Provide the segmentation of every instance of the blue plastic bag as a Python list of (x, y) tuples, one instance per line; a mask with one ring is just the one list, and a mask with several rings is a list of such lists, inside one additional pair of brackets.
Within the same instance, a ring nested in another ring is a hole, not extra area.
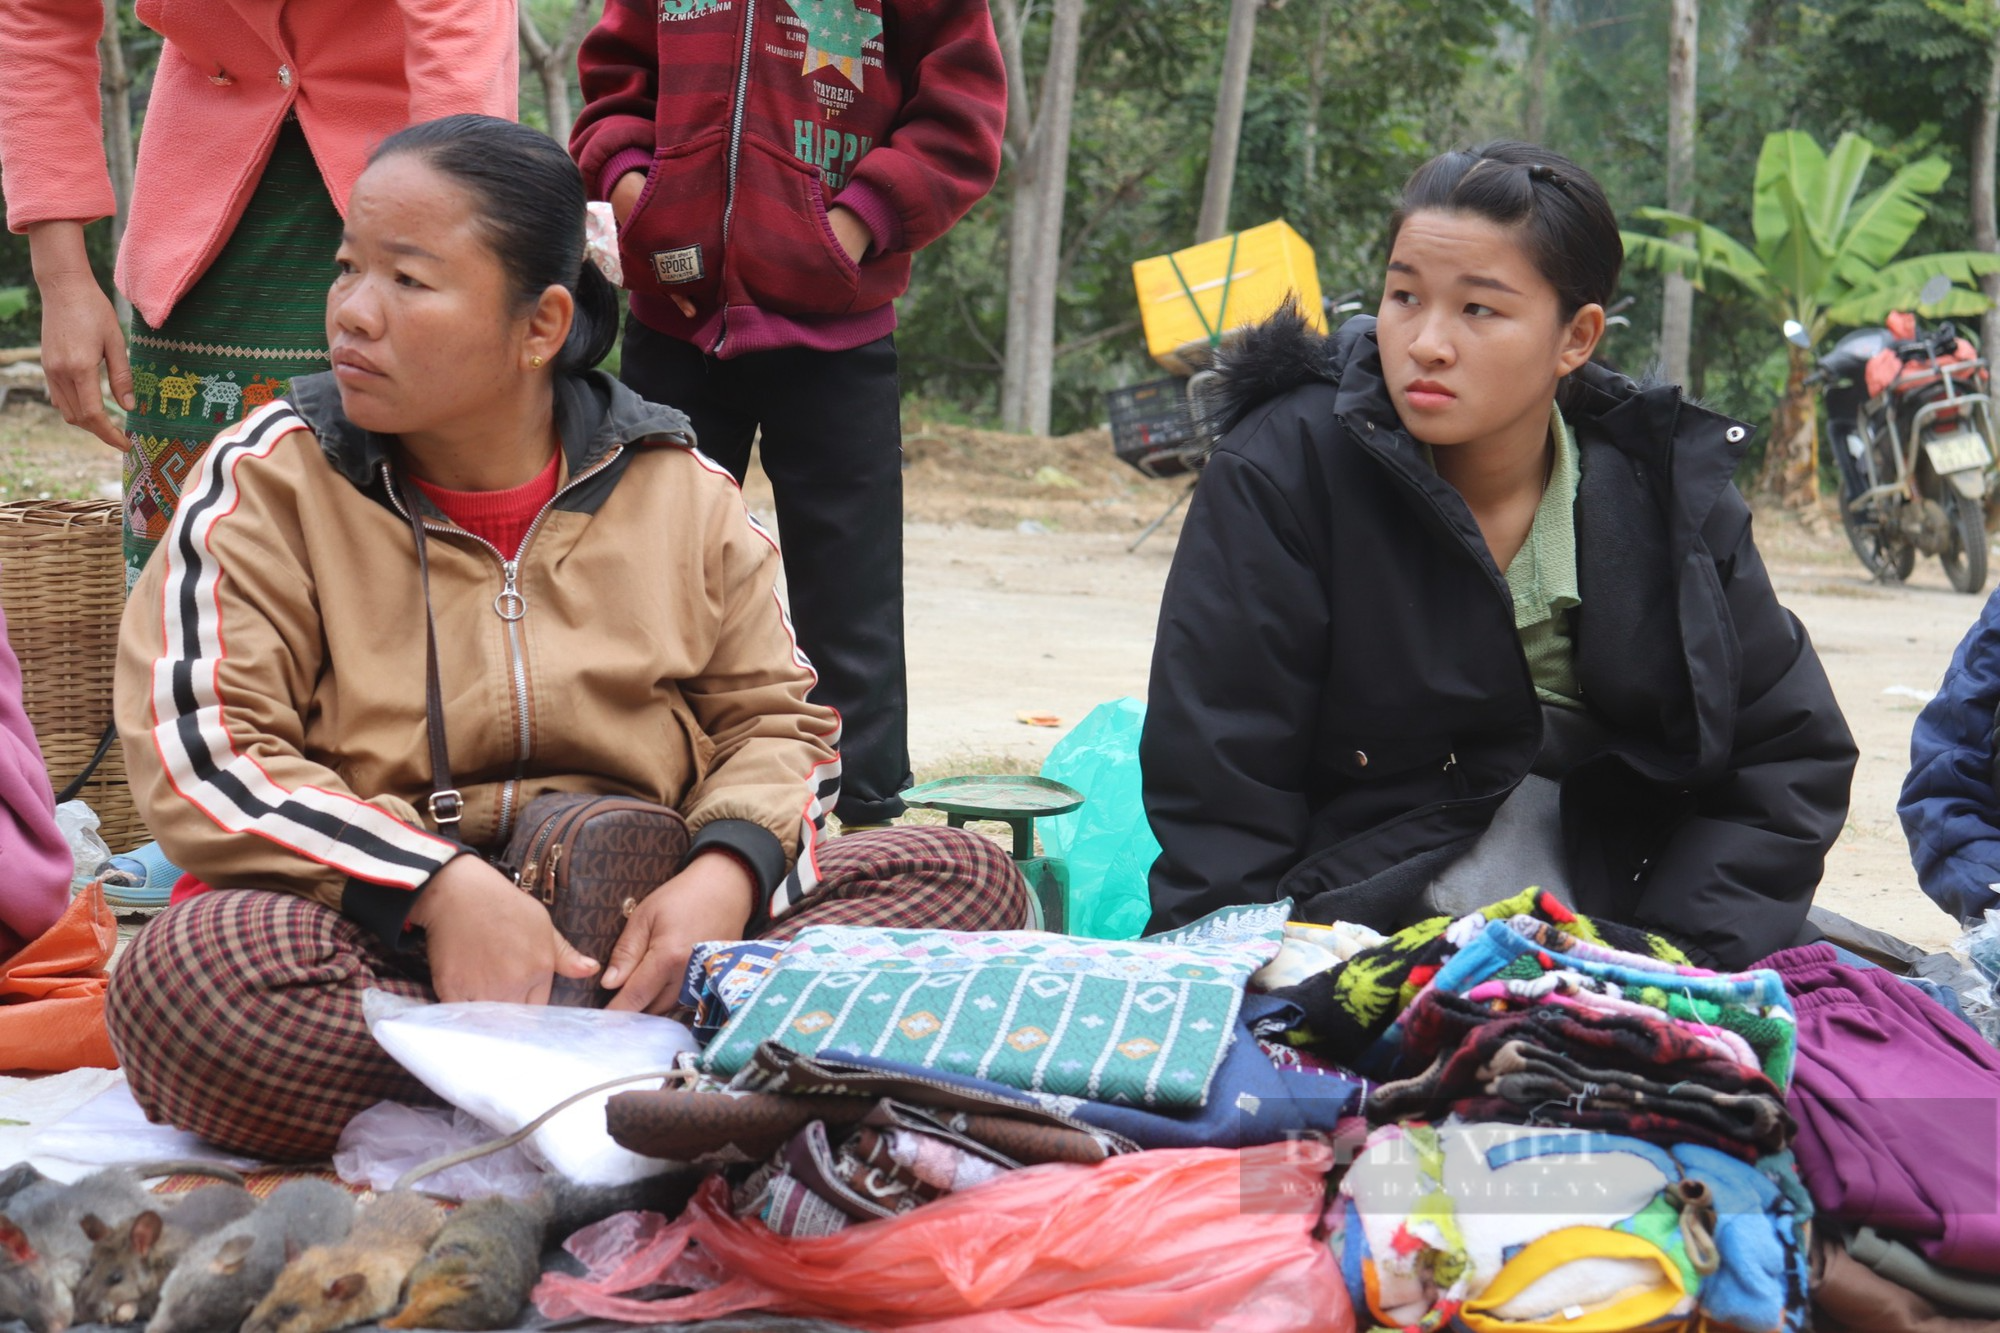
[(1117, 940), (1135, 939), (1143, 934), (1151, 914), (1147, 877), (1160, 850), (1144, 814), (1139, 759), (1139, 741), (1146, 707), (1141, 701), (1128, 697), (1099, 705), (1057, 743), (1042, 767), (1042, 776), (1065, 783), (1086, 795), (1086, 803), (1077, 811), (1038, 823), (1045, 854), (1066, 860), (1070, 888), (1067, 934)]

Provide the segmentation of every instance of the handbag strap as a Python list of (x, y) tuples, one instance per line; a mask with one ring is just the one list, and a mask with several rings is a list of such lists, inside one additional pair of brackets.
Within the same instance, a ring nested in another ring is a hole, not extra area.
[(463, 795), (453, 784), (445, 729), (435, 627), (429, 588), (426, 532), (412, 493), (405, 509), (411, 525), (423, 597), (426, 635), (426, 718), (433, 790), (428, 801), (429, 812), (442, 833), (454, 834), (463, 812)]

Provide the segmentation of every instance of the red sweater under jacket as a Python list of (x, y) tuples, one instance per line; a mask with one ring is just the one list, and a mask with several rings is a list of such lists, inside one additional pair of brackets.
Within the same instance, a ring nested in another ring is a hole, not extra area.
[[(571, 149), (598, 198), (629, 170), (648, 171), (647, 186), (619, 238), (633, 312), (649, 326), (723, 357), (791, 345), (840, 350), (878, 339), (895, 327), (893, 301), (908, 286), (911, 254), (939, 237), (992, 187), (999, 167), (1005, 112), (1005, 76), (986, 0), (611, 0), (578, 55), (585, 105), (572, 134)], [(875, 237), (859, 267), (849, 260), (832, 232), (826, 209), (836, 202), (856, 212)], [(697, 313), (688, 319), (667, 296), (671, 291), (691, 300)]]

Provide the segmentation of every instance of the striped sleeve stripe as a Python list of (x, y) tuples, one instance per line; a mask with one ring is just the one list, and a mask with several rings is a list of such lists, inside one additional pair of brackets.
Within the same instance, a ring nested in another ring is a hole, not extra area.
[(798, 856), (790, 873), (774, 888), (769, 913), (774, 918), (795, 906), (818, 886), (822, 878), (816, 857), (824, 835), (826, 818), (837, 798), (840, 782), (840, 761), (837, 750), (835, 756), (816, 765), (807, 778), (812, 791), (802, 818)]
[(456, 847), (351, 796), (312, 787), (287, 790), (272, 779), (252, 755), (238, 750), (229, 732), (219, 679), (226, 652), (220, 617), (220, 587), (224, 573), (210, 546), (214, 530), (234, 513), (239, 497), (236, 473), (243, 464), (268, 458), (284, 435), (309, 428), (283, 399), (258, 410), (212, 444), (198, 467), (163, 547), (163, 652), (152, 668), (153, 740), (173, 788), (227, 832), (256, 835), (356, 879), (402, 888), (417, 888), (458, 851)]
[[(839, 753), (843, 724), (835, 709), (835, 729), (825, 741), (835, 754), (811, 768), (806, 778), (807, 798), (802, 814), (799, 852), (792, 871), (773, 891), (769, 913), (774, 917), (792, 908), (816, 887), (821, 880), (816, 854), (824, 833), (827, 816), (837, 805), (842, 771)], [(799, 643), (787, 605), (774, 586), (772, 596), (791, 649), (793, 662), (810, 676), (815, 686), (819, 675)], [(744, 504), (742, 511), (751, 529), (776, 552), (780, 550), (778, 541)], [(699, 465), (737, 485), (733, 475), (695, 448), (688, 451)]]

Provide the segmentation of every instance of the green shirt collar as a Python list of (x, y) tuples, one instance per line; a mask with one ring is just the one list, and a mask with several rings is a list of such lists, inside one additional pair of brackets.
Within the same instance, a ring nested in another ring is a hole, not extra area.
[(1574, 511), (1580, 476), (1574, 440), (1559, 410), (1551, 408), (1551, 431), (1554, 453), (1550, 476), (1527, 538), (1505, 573), (1513, 597), (1516, 628), (1521, 629), (1547, 621), (1559, 612), (1580, 605), (1576, 564)]

